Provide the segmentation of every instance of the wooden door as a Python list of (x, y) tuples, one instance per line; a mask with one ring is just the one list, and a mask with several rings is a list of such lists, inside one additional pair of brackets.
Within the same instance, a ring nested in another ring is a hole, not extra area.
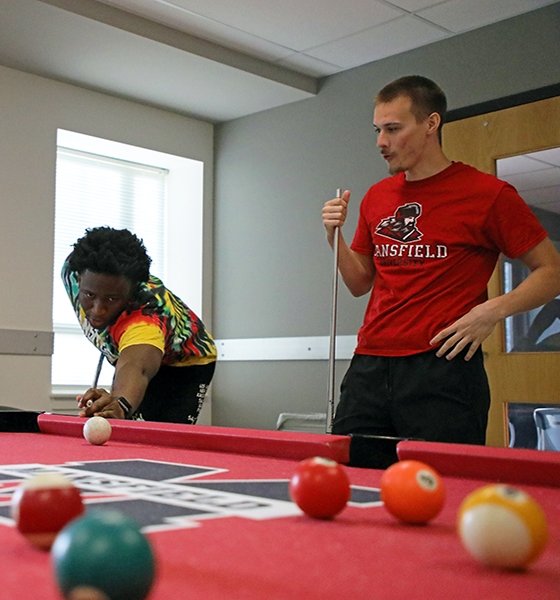
[[(496, 173), (496, 160), (504, 157), (515, 156), (560, 146), (560, 97), (557, 97), (481, 115), (445, 124), (443, 132), (443, 147), (446, 154), (451, 160), (462, 161), (489, 173)], [(560, 404), (560, 352), (506, 352), (504, 326), (502, 322), (486, 341), (483, 347), (492, 396), (487, 435), (487, 444), (494, 446), (508, 445), (508, 407), (511, 403), (546, 404)], [(494, 296), (503, 292), (502, 268), (497, 267), (489, 284), (489, 295)]]

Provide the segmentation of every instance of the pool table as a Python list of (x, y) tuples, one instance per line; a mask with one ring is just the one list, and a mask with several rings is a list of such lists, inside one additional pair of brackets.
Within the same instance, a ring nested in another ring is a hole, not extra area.
[[(305, 600), (347, 598), (386, 600), (415, 599), (560, 599), (560, 453), (402, 441), (395, 446), (398, 458), (423, 460), (441, 472), (448, 494), (444, 510), (427, 526), (402, 525), (389, 515), (380, 501), (378, 487), (383, 469), (356, 467), (351, 464), (351, 437), (283, 431), (265, 431), (114, 420), (112, 438), (103, 446), (90, 445), (81, 437), (84, 418), (32, 413), (22, 427), (0, 427), (0, 563), (2, 567), (0, 597), (12, 600), (30, 597), (52, 600), (60, 598), (48, 552), (33, 548), (15, 528), (10, 517), (10, 495), (24, 479), (39, 471), (56, 470), (68, 475), (81, 490), (87, 508), (118, 508), (136, 519), (152, 544), (157, 560), (157, 575), (149, 600), (191, 599)], [(490, 481), (511, 483), (530, 493), (542, 506), (548, 517), (551, 538), (543, 554), (525, 571), (502, 571), (483, 567), (466, 553), (456, 533), (456, 510), (466, 494)], [(317, 455), (327, 456), (345, 464), (353, 488), (350, 503), (334, 520), (315, 520), (305, 516), (289, 499), (287, 484), (299, 459)]]

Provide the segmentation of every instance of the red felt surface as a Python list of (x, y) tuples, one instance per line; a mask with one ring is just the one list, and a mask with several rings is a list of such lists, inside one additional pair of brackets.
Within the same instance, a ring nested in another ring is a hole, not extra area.
[[(455, 533), (456, 511), (464, 496), (487, 481), (444, 476), (448, 494), (446, 505), (441, 514), (428, 526), (407, 526), (399, 524), (380, 505), (364, 508), (348, 507), (333, 521), (316, 521), (300, 515), (258, 521), (235, 516), (200, 522), (191, 528), (148, 534), (158, 556), (158, 578), (149, 600), (190, 599), (235, 599), (262, 600), (360, 598), (387, 600), (419, 598), (446, 599), (524, 599), (557, 600), (560, 596), (560, 488), (532, 485), (522, 485), (543, 507), (549, 519), (551, 539), (543, 555), (525, 572), (501, 572), (482, 567), (466, 554)], [(141, 426), (143, 442), (137, 444), (112, 438), (105, 446), (91, 446), (77, 435), (0, 433), (1, 464), (59, 464), (72, 461), (111, 460), (140, 458), (215, 467), (228, 470), (211, 478), (289, 479), (296, 464), (295, 460), (177, 447), (163, 447), (147, 442), (149, 426)], [(0, 598), (13, 599), (28, 597), (30, 590), (40, 591), (42, 600), (60, 599), (53, 578), (49, 555), (32, 548), (13, 527), (0, 525), (0, 561), (3, 567)], [(378, 486), (381, 471), (347, 467), (352, 485)]]

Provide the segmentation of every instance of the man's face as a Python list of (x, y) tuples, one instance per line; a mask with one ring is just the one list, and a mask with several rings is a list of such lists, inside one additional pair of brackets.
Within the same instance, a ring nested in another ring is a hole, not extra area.
[(101, 274), (86, 270), (79, 277), (79, 301), (85, 312), (88, 322), (96, 329), (101, 329), (113, 323), (126, 307), (132, 296), (133, 287), (131, 282), (124, 276)]
[(411, 110), (411, 99), (405, 96), (400, 96), (389, 102), (379, 103), (375, 106), (373, 122), (377, 133), (377, 144), (383, 157), (387, 163), (389, 171), (392, 175), (399, 172), (413, 170), (422, 161), (428, 137), (428, 119), (418, 122)]

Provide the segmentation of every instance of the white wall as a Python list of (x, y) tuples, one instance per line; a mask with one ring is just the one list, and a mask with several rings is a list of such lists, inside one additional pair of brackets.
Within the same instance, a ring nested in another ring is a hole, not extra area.
[[(205, 194), (205, 256), (202, 318), (211, 326), (212, 236), (213, 128), (212, 124), (0, 66), (0, 275), (3, 285), (0, 303), (0, 336), (7, 336), (6, 330), (34, 331), (39, 333), (52, 331), (52, 297), (56, 139), (57, 128), (62, 128), (203, 161)], [(0, 405), (36, 410), (50, 410), (50, 357), (12, 353), (3, 349), (0, 355), (0, 380), (3, 392)]]

